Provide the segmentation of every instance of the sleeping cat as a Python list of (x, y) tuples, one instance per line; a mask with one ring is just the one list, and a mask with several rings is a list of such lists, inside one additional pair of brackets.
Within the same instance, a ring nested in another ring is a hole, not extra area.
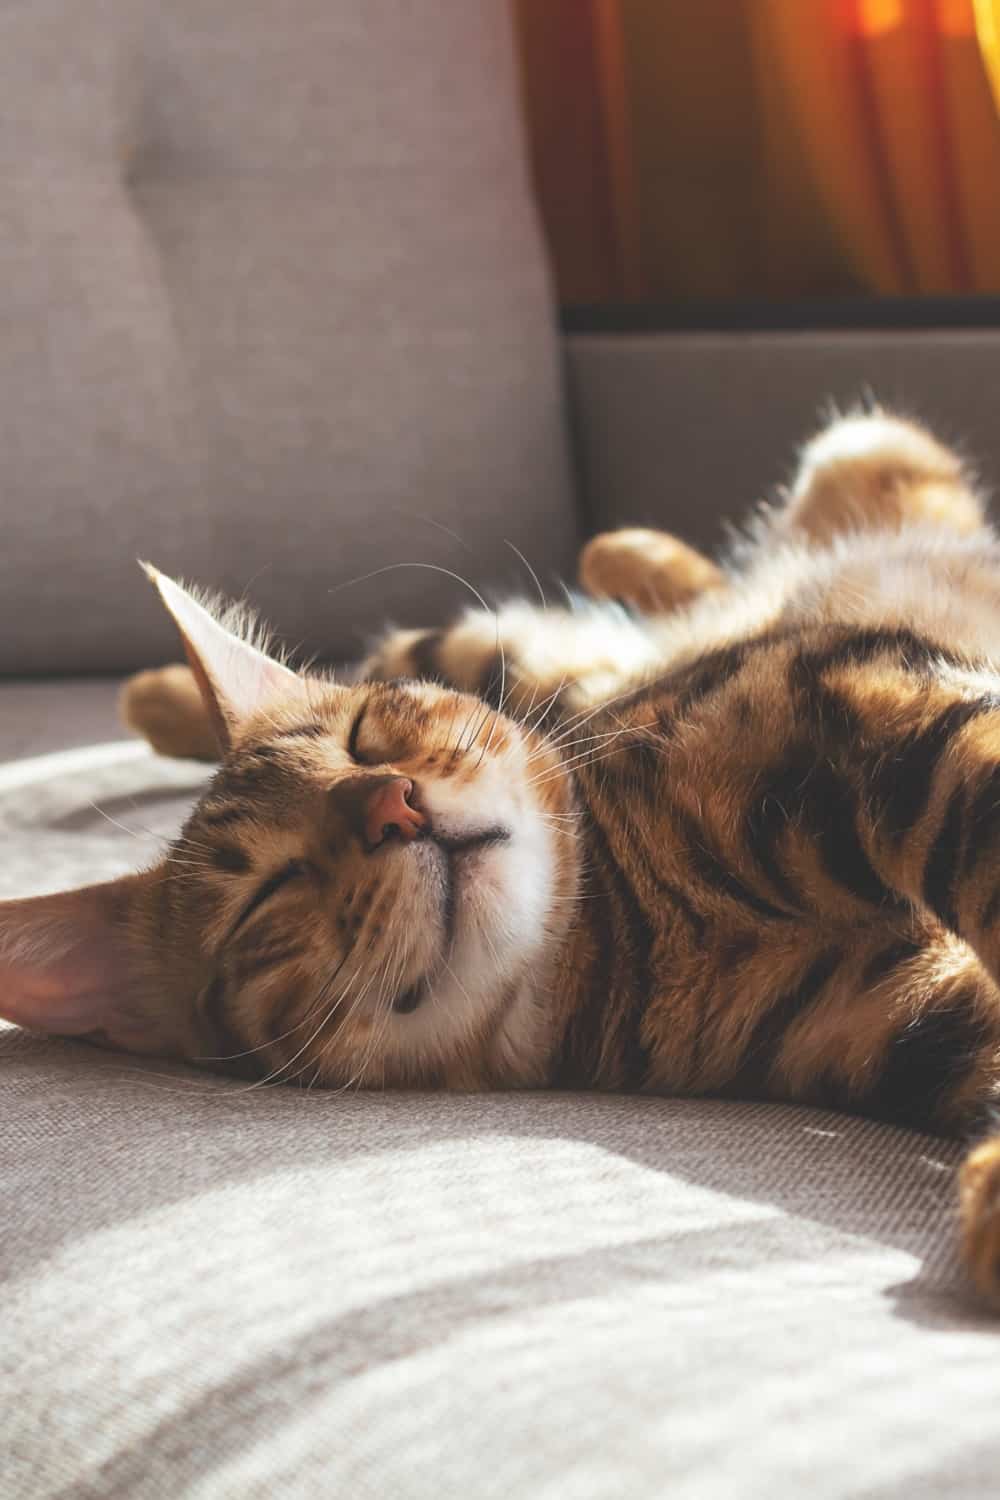
[[(149, 570), (181, 633), (190, 665), (140, 675), (125, 688), (125, 717), (165, 753), (221, 757), (221, 767), (160, 865), (112, 884), (0, 906), (0, 1014), (25, 1026), (305, 1084), (451, 1088), (564, 1087), (763, 1097), (831, 1106), (970, 1139), (985, 1135), (1000, 1086), (1000, 672), (992, 667), (1000, 621), (1000, 547), (960, 461), (915, 425), (878, 413), (839, 420), (807, 445), (794, 486), (722, 569), (665, 534), (624, 532), (598, 537), (583, 551), (581, 580), (597, 602), (572, 611), (517, 604), (469, 615), (447, 630), (391, 633), (354, 686), (289, 670), (239, 617), (208, 608), (167, 578)], [(964, 1251), (979, 1289), (1000, 1303), (1000, 1136), (973, 1148), (960, 1176)]]

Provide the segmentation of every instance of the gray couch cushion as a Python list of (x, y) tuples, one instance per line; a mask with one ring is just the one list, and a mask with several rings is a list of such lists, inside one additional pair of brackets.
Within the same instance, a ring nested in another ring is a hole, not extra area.
[[(122, 732), (117, 710), (117, 701), (121, 683), (115, 679), (13, 680), (0, 683), (0, 763), (62, 752), (119, 738)], [(37, 775), (33, 767), (28, 774)]]
[(4, 1398), (5, 1494), (25, 1500), (147, 1500), (386, 1495), (401, 1500), (528, 1496), (703, 1500), (991, 1495), (1000, 1451), (995, 1418), (1000, 1389), (996, 1328), (962, 1311), (947, 1263), (950, 1154), (924, 1140), (828, 1116), (734, 1105), (572, 1096), (337, 1096), (258, 1091), (66, 1048), (15, 1041), (3, 1044), (4, 1282), (0, 1314), (0, 1393)]
[(0, 441), (4, 546), (0, 552), (0, 672), (122, 670), (176, 653), (174, 636), (135, 565), (136, 556), (239, 595), (247, 588), (288, 639), (329, 655), (355, 655), (364, 632), (390, 613), (418, 624), (462, 594), (440, 575), (406, 569), (334, 594), (331, 587), (388, 563), (425, 558), (480, 578), (512, 572), (508, 536), (543, 570), (571, 560), (573, 528), (547, 276), (525, 177), (505, 0), (443, 0), (439, 3), (236, 0), (36, 0), (0, 6)]
[(796, 449), (829, 414), (831, 401), (845, 408), (871, 395), (924, 421), (980, 465), (987, 484), (1000, 483), (1000, 425), (997, 420), (996, 371), (1000, 363), (1000, 329), (927, 331), (666, 333), (641, 335), (581, 334), (568, 339), (568, 370), (582, 489), (594, 530), (629, 524), (662, 526), (710, 548), (722, 542), (724, 523), (737, 521), (791, 475)]
[[(895, 1500), (993, 1494), (999, 1465), (1000, 1327), (967, 1303), (954, 1255), (953, 1145), (834, 1115), (732, 1103), (575, 1096), (338, 1095), (259, 1088), (0, 1029), (0, 1494), (7, 1500), (271, 1500), (271, 1496), (391, 1496), (396, 1500), (539, 1496), (559, 1500), (751, 1500), (808, 1494), (816, 1500)], [(151, 759), (139, 745), (118, 743), (0, 767), (3, 894), (116, 872), (149, 858), (196, 791), (206, 769)], [(100, 684), (89, 707), (82, 683), (71, 701), (61, 689), (32, 689), (43, 746), (64, 713), (97, 729), (110, 697)], [(0, 687), (0, 727), (26, 691)]]
[[(152, 862), (163, 851), (165, 840), (176, 834), (191, 803), (212, 770), (200, 763), (156, 759), (139, 739), (123, 739), (115, 718), (116, 684), (78, 681), (63, 683), (0, 683), (0, 899), (53, 891), (113, 877)], [(7, 759), (14, 747), (35, 752), (29, 757)]]

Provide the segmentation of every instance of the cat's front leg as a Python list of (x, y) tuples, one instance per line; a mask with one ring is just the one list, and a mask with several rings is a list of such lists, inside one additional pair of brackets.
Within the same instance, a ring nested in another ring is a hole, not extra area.
[(128, 679), (122, 689), (119, 701), (119, 711), (126, 725), (147, 740), (158, 754), (171, 757), (215, 761), (220, 753), (213, 727), (193, 673), (187, 665), (173, 664), (166, 667), (143, 671)]
[(518, 717), (551, 704), (564, 712), (611, 700), (657, 668), (658, 651), (641, 623), (616, 604), (581, 601), (576, 608), (544, 608), (517, 601), (496, 609), (470, 611), (446, 629), (400, 630), (388, 632), (364, 664), (363, 676), (373, 681), (400, 678), (432, 679), (474, 694)]

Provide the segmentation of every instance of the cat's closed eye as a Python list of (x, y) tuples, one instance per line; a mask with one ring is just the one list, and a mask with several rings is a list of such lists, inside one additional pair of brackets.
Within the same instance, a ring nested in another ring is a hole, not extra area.
[(232, 929), (232, 933), (237, 932), (256, 911), (289, 883), (306, 875), (309, 869), (302, 860), (292, 860), (274, 872), (262, 882), (241, 912)]
[[(347, 752), (352, 761), (359, 765), (371, 766), (381, 764), (384, 758), (377, 753), (377, 748), (370, 734), (366, 742), (362, 744), (362, 730), (368, 717), (368, 702), (362, 705), (352, 722), (347, 741)], [(369, 731), (371, 727), (369, 719), (368, 725)]]
[(360, 707), (351, 724), (346, 745), (348, 755), (355, 764), (368, 768), (379, 767), (401, 759), (414, 749), (413, 735), (405, 730), (395, 718), (386, 719), (379, 706), (369, 699)]

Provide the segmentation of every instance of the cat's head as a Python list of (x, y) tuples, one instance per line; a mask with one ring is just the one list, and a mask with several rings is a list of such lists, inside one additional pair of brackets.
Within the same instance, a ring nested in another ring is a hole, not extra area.
[(222, 764), (164, 860), (149, 871), (83, 890), (0, 904), (0, 1017), (53, 1034), (85, 1036), (126, 1050), (180, 1057), (253, 1075), (328, 1085), (532, 1082), (548, 1040), (544, 997), (571, 906), (576, 873), (567, 781), (546, 742), (475, 698), (420, 681), (345, 685), (292, 671), (224, 625), (178, 585), (157, 574), (153, 578), (175, 619), (219, 740)]

